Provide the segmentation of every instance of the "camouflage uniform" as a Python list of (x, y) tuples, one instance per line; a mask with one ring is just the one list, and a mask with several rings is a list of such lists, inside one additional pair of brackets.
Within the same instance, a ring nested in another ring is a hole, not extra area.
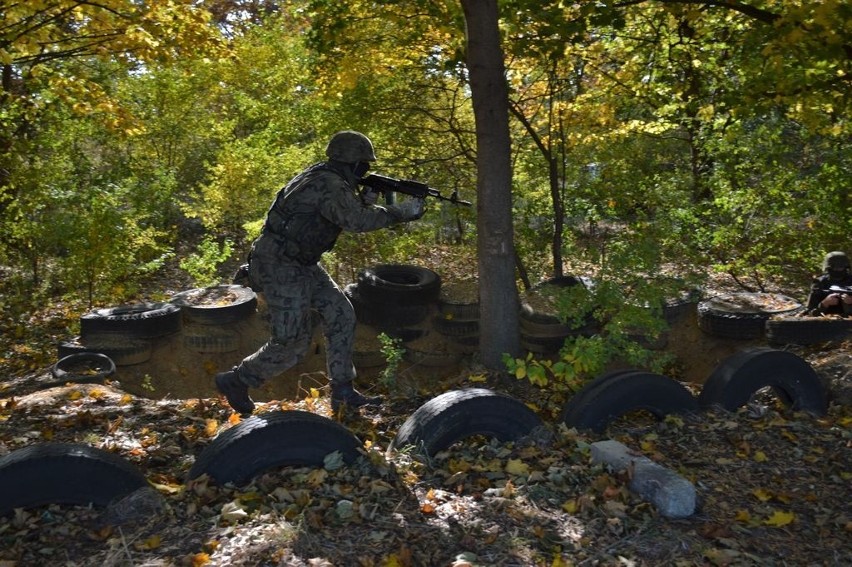
[(328, 161), (313, 165), (290, 181), (278, 194), (269, 210), (260, 237), (253, 243), (248, 274), (254, 288), (262, 289), (270, 310), (272, 330), (270, 341), (232, 370), (217, 374), (215, 380), (218, 391), (225, 395), (233, 409), (243, 415), (251, 414), (255, 406), (248, 394), (248, 388), (257, 386), (297, 364), (307, 352), (312, 334), (311, 310), (318, 312), (321, 318), (327, 343), (327, 366), (331, 389), (331, 405), (335, 411), (341, 404), (356, 407), (378, 403), (379, 398), (368, 398), (353, 388), (355, 373), (352, 356), (356, 320), (352, 305), (337, 285), (318, 263), (323, 253), (332, 249), (341, 231), (366, 232), (417, 219), (423, 214), (423, 199), (417, 199), (383, 207), (374, 205), (376, 196), (373, 192), (362, 196), (357, 193), (358, 181), (376, 158), (370, 140), (359, 132), (345, 131), (336, 133), (326, 148)]
[(341, 231), (364, 232), (380, 229), (406, 220), (395, 207), (365, 205), (355, 190), (357, 181), (348, 170), (326, 163), (320, 163), (309, 168), (295, 178), (280, 191), (269, 211), (260, 237), (253, 244), (250, 263), (250, 279), (263, 290), (271, 315), (272, 337), (262, 348), (242, 361), (238, 368), (239, 375), (248, 386), (256, 387), (298, 363), (308, 350), (311, 337), (311, 309), (317, 311), (322, 319), (327, 346), (327, 363), (329, 380), (333, 383), (351, 382), (355, 376), (352, 359), (355, 319), (353, 307), (337, 285), (318, 263), (322, 254), (333, 247)]

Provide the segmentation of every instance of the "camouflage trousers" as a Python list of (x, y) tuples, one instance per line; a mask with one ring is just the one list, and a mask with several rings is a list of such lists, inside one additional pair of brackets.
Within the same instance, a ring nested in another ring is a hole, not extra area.
[(244, 359), (236, 369), (242, 381), (251, 387), (256, 387), (294, 366), (303, 359), (310, 347), (312, 335), (312, 311), (320, 315), (326, 343), (328, 377), (332, 383), (347, 383), (355, 379), (355, 369), (352, 360), (356, 320), (353, 307), (339, 287), (320, 265), (303, 265), (279, 260), (271, 261), (253, 257), (250, 266), (251, 279), (262, 287), (271, 318), (271, 338), (258, 351)]

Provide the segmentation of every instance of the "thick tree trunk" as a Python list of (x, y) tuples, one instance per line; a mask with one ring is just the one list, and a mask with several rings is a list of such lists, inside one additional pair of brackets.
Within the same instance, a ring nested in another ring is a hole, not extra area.
[(482, 363), (491, 370), (503, 370), (502, 353), (516, 356), (520, 353), (519, 330), (519, 303), (514, 274), (514, 249), (512, 215), (511, 173), (508, 86), (506, 81), (503, 54), (498, 24), (498, 0), (462, 0), (467, 29), (467, 61), (475, 118), (477, 146), (477, 202), (478, 258), (480, 305), (480, 351)]

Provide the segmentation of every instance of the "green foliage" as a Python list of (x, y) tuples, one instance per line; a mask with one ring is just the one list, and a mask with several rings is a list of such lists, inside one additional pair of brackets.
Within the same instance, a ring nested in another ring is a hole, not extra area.
[(207, 287), (219, 284), (217, 270), (218, 266), (230, 258), (233, 252), (233, 242), (229, 239), (224, 239), (220, 244), (212, 237), (208, 235), (203, 238), (195, 252), (180, 260), (179, 266), (191, 276), (197, 287)]
[(386, 366), (381, 372), (380, 377), (380, 381), (383, 386), (389, 389), (395, 388), (400, 363), (406, 350), (401, 346), (401, 340), (393, 338), (384, 333), (380, 333), (377, 337), (381, 344), (380, 350), (386, 361)]

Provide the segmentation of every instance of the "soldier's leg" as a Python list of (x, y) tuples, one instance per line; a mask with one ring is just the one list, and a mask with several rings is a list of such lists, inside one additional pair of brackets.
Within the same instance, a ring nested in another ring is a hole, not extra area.
[(254, 409), (254, 404), (248, 393), (248, 388), (259, 386), (268, 379), (294, 366), (308, 350), (310, 338), (309, 314), (311, 283), (309, 272), (304, 267), (284, 265), (274, 261), (265, 261), (254, 257), (251, 264), (252, 278), (263, 287), (271, 319), (272, 335), (269, 341), (253, 354), (247, 357), (232, 370), (218, 374), (215, 378), (216, 387), (227, 399), (232, 408), (242, 415), (250, 415)]
[(312, 295), (312, 306), (321, 316), (326, 343), (328, 376), (330, 381), (332, 409), (336, 411), (343, 404), (356, 407), (381, 403), (381, 398), (363, 396), (354, 387), (353, 383), (356, 373), (352, 358), (356, 321), (354, 308), (339, 287), (320, 266), (314, 276), (314, 287)]
[(265, 265), (262, 271), (261, 280), (271, 320), (271, 339), (257, 351), (244, 359), (237, 369), (241, 378), (248, 386), (257, 387), (269, 379), (284, 372), (301, 361), (309, 349), (311, 336), (310, 313), (312, 286), (311, 267), (276, 263)]

